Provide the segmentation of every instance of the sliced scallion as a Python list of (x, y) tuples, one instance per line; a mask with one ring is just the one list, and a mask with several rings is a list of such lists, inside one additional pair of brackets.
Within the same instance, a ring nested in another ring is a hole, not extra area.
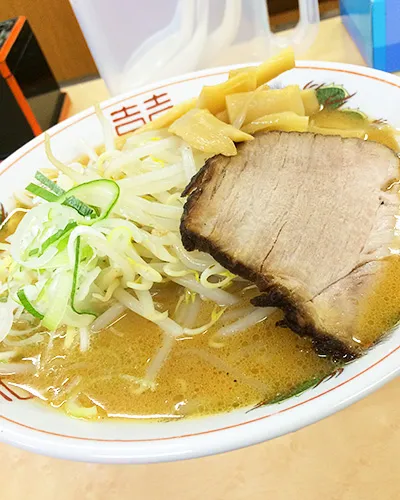
[(57, 242), (66, 235), (73, 229), (77, 226), (77, 223), (74, 221), (70, 222), (69, 222), (65, 228), (59, 230), (51, 236), (44, 241), (41, 248), (41, 254), (44, 253), (47, 248), (53, 244)]
[(78, 199), (74, 196), (68, 196), (63, 202), (63, 204), (70, 207), (74, 209), (81, 215), (85, 217), (87, 216), (91, 216), (95, 213), (94, 209), (90, 207)]
[(37, 311), (26, 296), (24, 289), (20, 289), (17, 293), (17, 295), (21, 303), (21, 304), (28, 313), (37, 318), (41, 320), (43, 319), (44, 315), (43, 315), (38, 311)]
[(35, 175), (35, 179), (37, 180), (51, 191), (57, 196), (61, 196), (66, 192), (54, 182), (52, 181), (39, 171), (37, 171)]
[(80, 261), (80, 243), (81, 239), (79, 235), (76, 239), (75, 248), (75, 260), (74, 264), (73, 277), (71, 295), (70, 301), (71, 303), (71, 309), (76, 313), (80, 315), (88, 314), (96, 317), (97, 316), (94, 312), (88, 311), (81, 311), (77, 310), (75, 303), (75, 299), (78, 285), (78, 280)]
[(30, 183), (26, 188), (26, 190), (39, 197), (49, 202), (54, 202), (58, 200), (58, 196), (42, 187), (32, 183)]
[(36, 256), (40, 257), (50, 246), (58, 242), (78, 225), (75, 221), (70, 221), (66, 226), (66, 227), (57, 231), (43, 242), (40, 248), (34, 248), (28, 252), (29, 257)]
[(58, 242), (57, 245), (57, 249), (60, 253), (61, 252), (67, 247), (68, 243), (68, 238), (66, 237), (61, 237)]
[(67, 308), (71, 287), (71, 275), (70, 270), (66, 272), (62, 272), (56, 275), (49, 286), (49, 290), (53, 290), (56, 291), (53, 299), (49, 301), (48, 307), (42, 321), (42, 325), (49, 330), (53, 331), (57, 329), (62, 321)]
[[(115, 181), (108, 179), (100, 179), (87, 182), (79, 185), (73, 188), (63, 195), (59, 200), (60, 203), (67, 204), (78, 211), (83, 216), (90, 216), (92, 220), (86, 222), (86, 224), (92, 224), (101, 220), (108, 216), (118, 200), (120, 193), (119, 185)], [(71, 203), (70, 198), (76, 200)]]

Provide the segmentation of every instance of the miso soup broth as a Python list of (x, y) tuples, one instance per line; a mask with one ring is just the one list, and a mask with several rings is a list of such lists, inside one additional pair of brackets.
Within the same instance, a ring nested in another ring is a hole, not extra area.
[[(273, 400), (290, 393), (305, 383), (316, 382), (336, 368), (333, 362), (317, 355), (308, 341), (300, 338), (289, 330), (276, 327), (276, 322), (282, 317), (278, 311), (267, 319), (243, 332), (223, 340), (214, 340), (215, 327), (203, 334), (185, 337), (174, 342), (168, 354), (168, 348), (163, 352), (165, 339), (157, 326), (129, 311), (107, 329), (92, 335), (90, 349), (86, 352), (81, 352), (78, 338), (74, 339), (71, 347), (66, 347), (66, 333), (61, 331), (50, 343), (21, 349), (21, 357), (35, 359), (39, 369), (35, 373), (11, 377), (10, 381), (32, 392), (54, 407), (60, 407), (74, 415), (77, 409), (68, 403), (75, 394), (80, 406), (88, 409), (95, 404), (100, 410), (97, 416), (122, 417), (141, 419), (169, 419), (218, 413)], [(145, 372), (158, 356), (158, 371), (156, 387), (145, 390), (136, 382), (145, 377)], [(178, 291), (175, 285), (167, 285), (158, 298), (160, 306), (164, 301), (171, 303), (170, 296), (175, 297)], [(204, 302), (199, 318), (199, 324), (206, 322), (214, 305)], [(236, 308), (226, 312), (229, 319), (229, 312), (248, 306), (248, 301), (244, 300)]]

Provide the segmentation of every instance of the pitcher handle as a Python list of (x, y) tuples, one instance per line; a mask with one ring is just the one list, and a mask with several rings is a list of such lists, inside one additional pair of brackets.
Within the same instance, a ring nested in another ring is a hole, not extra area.
[(293, 30), (288, 35), (276, 34), (270, 33), (270, 41), (274, 52), (285, 47), (292, 46), (297, 55), (305, 52), (315, 40), (319, 29), (320, 18), (318, 0), (298, 0), (299, 6), (299, 21)]

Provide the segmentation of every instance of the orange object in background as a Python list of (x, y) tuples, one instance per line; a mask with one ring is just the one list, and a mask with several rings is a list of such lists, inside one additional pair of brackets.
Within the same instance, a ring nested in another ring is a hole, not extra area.
[(0, 160), (5, 158), (28, 141), (59, 121), (65, 116), (68, 99), (65, 93), (61, 92), (57, 82), (25, 17), (21, 16), (15, 19), (0, 22)]

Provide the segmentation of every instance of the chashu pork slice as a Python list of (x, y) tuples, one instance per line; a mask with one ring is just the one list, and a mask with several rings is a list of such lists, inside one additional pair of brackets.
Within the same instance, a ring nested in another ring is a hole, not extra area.
[(184, 195), (188, 195), (181, 223), (181, 233), (184, 246), (189, 252), (195, 249), (207, 252), (230, 271), (256, 283), (261, 293), (252, 303), (259, 306), (278, 306), (285, 311), (285, 324), (298, 334), (311, 337), (318, 352), (338, 358), (350, 359), (359, 353), (359, 342), (356, 336), (358, 305), (372, 290), (387, 262), (399, 206), (398, 189), (387, 189), (399, 177), (399, 159), (392, 150), (380, 144), (359, 139), (290, 132), (270, 132), (257, 134), (253, 142), (239, 144), (237, 157), (216, 156), (210, 159), (186, 188)]

